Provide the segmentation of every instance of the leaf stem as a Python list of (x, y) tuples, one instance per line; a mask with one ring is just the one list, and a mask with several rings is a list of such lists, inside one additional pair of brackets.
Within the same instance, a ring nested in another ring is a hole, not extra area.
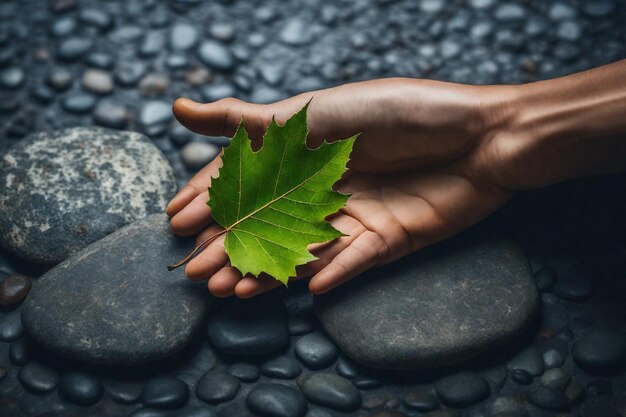
[(185, 264), (195, 257), (196, 254), (206, 247), (207, 243), (208, 244), (216, 238), (228, 232), (231, 229), (225, 229), (209, 237), (205, 240), (199, 245), (195, 247), (193, 251), (182, 260), (175, 264), (167, 266), (168, 271), (174, 270)]

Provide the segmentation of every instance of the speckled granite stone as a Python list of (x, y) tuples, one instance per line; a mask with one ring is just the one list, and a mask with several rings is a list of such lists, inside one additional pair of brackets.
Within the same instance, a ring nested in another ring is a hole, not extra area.
[(54, 264), (64, 260), (74, 253), (134, 220), (162, 211), (176, 190), (176, 183), (169, 163), (157, 148), (144, 136), (139, 133), (80, 127), (33, 134), (17, 143), (0, 161), (0, 241), (4, 247), (22, 258), (39, 263)]

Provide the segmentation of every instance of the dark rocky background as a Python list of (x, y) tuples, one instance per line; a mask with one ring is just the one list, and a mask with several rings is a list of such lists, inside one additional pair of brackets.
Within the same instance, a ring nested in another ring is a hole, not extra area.
[[(170, 160), (180, 184), (214, 156), (226, 138), (205, 138), (189, 134), (172, 120), (169, 104), (180, 95), (206, 101), (232, 96), (257, 102), (269, 102), (305, 91), (352, 81), (391, 76), (422, 77), (477, 84), (526, 82), (572, 73), (626, 57), (626, 4), (616, 0), (562, 1), (431, 0), (391, 1), (137, 1), (19, 1), (0, 2), (0, 155), (30, 132), (80, 125), (94, 125), (145, 132)], [(581, 180), (520, 195), (480, 228), (515, 235), (529, 254), (543, 306), (538, 326), (499, 355), (492, 355), (453, 369), (404, 373), (379, 372), (354, 366), (323, 336), (304, 287), (294, 285), (249, 308), (261, 312), (257, 325), (275, 338), (253, 341), (264, 349), (281, 340), (274, 355), (253, 359), (225, 353), (215, 332), (238, 331), (226, 314), (238, 304), (228, 301), (214, 304), (212, 348), (203, 333), (181, 355), (149, 366), (114, 370), (78, 364), (49, 355), (23, 336), (17, 309), (10, 299), (0, 313), (0, 416), (200, 416), (239, 417), (256, 415), (301, 416), (308, 409), (307, 417), (350, 416), (391, 417), (428, 415), (478, 417), (545, 416), (626, 417), (625, 337), (626, 317), (626, 179), (620, 177)], [(36, 279), (43, 271), (0, 251), (0, 278), (18, 272)], [(29, 285), (19, 280), (9, 283), (18, 294)], [(342, 379), (316, 376), (319, 368)]]

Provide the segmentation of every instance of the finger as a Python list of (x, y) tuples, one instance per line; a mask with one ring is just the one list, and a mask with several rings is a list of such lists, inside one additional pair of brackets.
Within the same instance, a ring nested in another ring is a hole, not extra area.
[(247, 131), (252, 138), (260, 140), (271, 120), (272, 114), (268, 112), (268, 106), (249, 103), (233, 98), (225, 98), (212, 103), (198, 103), (186, 98), (182, 98), (175, 101), (173, 108), (174, 114), (181, 124), (194, 132), (211, 136), (233, 136), (243, 117), (244, 125)]
[(167, 215), (171, 218), (180, 211), (198, 195), (207, 190), (211, 183), (211, 178), (216, 177), (221, 166), (221, 157), (217, 157), (201, 170), (175, 195), (166, 208)]
[[(324, 243), (309, 245), (309, 249), (318, 259), (296, 268), (297, 276), (293, 278), (289, 281), (310, 276), (318, 272), (331, 262), (336, 255), (349, 246), (352, 241), (359, 235), (365, 231), (365, 229), (360, 222), (346, 215), (339, 214), (328, 221), (338, 230), (347, 235)], [(243, 298), (250, 298), (275, 288), (280, 287), (282, 283), (269, 276), (265, 275), (258, 278), (244, 277), (237, 285), (235, 292), (238, 297)]]
[(360, 235), (345, 249), (334, 258), (331, 262), (312, 278), (309, 284), (310, 291), (315, 294), (322, 294), (338, 286), (364, 271), (378, 264), (379, 260), (386, 257), (387, 248), (383, 240), (375, 233), (370, 231), (366, 231)]
[(218, 297), (227, 297), (233, 295), (237, 284), (242, 278), (242, 277), (238, 270), (228, 265), (222, 268), (211, 277), (208, 282), (208, 290), (214, 295)]
[(178, 213), (173, 217), (171, 218), (170, 225), (173, 232), (181, 236), (191, 236), (197, 234), (212, 222), (211, 212), (207, 203), (208, 199), (208, 191), (205, 191), (197, 196)]
[[(207, 245), (200, 253), (189, 262), (185, 268), (185, 273), (188, 278), (192, 280), (200, 280), (209, 278), (228, 263), (228, 257), (224, 248), (225, 235), (221, 235), (212, 242)], [(208, 238), (218, 233), (223, 229), (216, 225), (208, 228), (200, 234), (197, 240), (197, 245), (202, 244)]]
[(268, 275), (263, 274), (257, 278), (253, 277), (245, 277), (238, 282), (235, 288), (235, 294), (241, 298), (250, 298), (283, 285), (281, 282)]

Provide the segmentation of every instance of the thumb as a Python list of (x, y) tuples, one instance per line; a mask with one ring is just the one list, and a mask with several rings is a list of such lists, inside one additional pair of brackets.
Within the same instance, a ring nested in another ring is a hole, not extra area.
[(225, 98), (212, 103), (198, 103), (189, 99), (182, 98), (175, 100), (172, 111), (179, 122), (192, 131), (209, 136), (233, 136), (242, 118), (247, 131), (253, 139), (260, 140), (271, 119), (271, 115), (267, 106), (249, 103), (233, 98)]

